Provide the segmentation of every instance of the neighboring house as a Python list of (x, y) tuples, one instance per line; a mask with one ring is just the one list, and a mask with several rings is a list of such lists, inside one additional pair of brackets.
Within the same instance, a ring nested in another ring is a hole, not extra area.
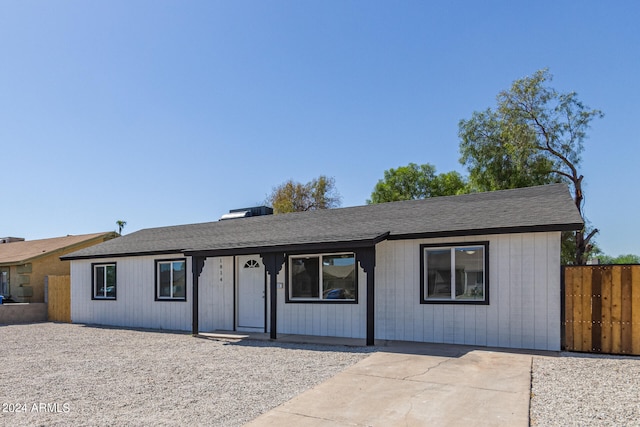
[(0, 238), (0, 292), (4, 296), (19, 302), (44, 302), (44, 288), (45, 276), (54, 275), (70, 275), (70, 262), (60, 260), (60, 256), (91, 246), (98, 244), (117, 236), (114, 232), (108, 233), (100, 233), (26, 241), (21, 238)]
[(397, 340), (556, 350), (560, 349), (560, 232), (579, 229), (584, 225), (565, 184), (299, 213), (251, 217), (199, 224), (147, 229), (62, 257), (71, 261), (72, 322), (135, 327), (199, 331), (228, 330), (265, 332), (275, 339), (280, 334), (293, 334), (361, 338), (370, 346), (376, 340)]

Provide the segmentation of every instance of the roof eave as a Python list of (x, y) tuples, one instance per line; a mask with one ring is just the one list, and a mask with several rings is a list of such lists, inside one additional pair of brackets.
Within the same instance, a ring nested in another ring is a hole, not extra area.
[(427, 238), (457, 237), (466, 236), (488, 235), (497, 234), (515, 234), (522, 233), (576, 231), (584, 227), (584, 223), (567, 223), (563, 224), (558, 224), (527, 226), (499, 227), (476, 229), (453, 230), (417, 233), (391, 234), (387, 240), (403, 240)]
[(291, 252), (320, 251), (351, 248), (371, 247), (383, 240), (390, 234), (386, 233), (373, 239), (310, 243), (280, 245), (264, 246), (253, 246), (217, 249), (195, 249), (185, 250), (181, 249), (156, 251), (146, 251), (111, 254), (103, 254), (72, 256), (62, 256), (60, 260), (82, 260), (115, 258), (176, 254), (183, 254), (186, 256), (197, 256), (214, 257), (223, 256), (244, 255), (260, 253)]
[(127, 257), (148, 256), (159, 255), (180, 254), (185, 251), (181, 249), (176, 249), (174, 250), (146, 251), (132, 252), (121, 253), (101, 254), (88, 255), (72, 256), (63, 256), (59, 258), (62, 260), (66, 260), (70, 261), (77, 260), (103, 259), (108, 258), (120, 258)]
[(295, 252), (326, 251), (348, 249), (354, 249), (374, 246), (384, 240), (402, 240), (485, 235), (498, 234), (513, 234), (522, 233), (576, 231), (583, 228), (585, 224), (581, 223), (568, 223), (528, 226), (500, 227), (476, 229), (453, 230), (417, 233), (392, 234), (388, 232), (383, 233), (373, 238), (367, 239), (345, 240), (325, 242), (301, 243), (264, 246), (251, 246), (215, 249), (176, 249), (153, 251), (145, 251), (73, 256), (61, 256), (60, 260), (83, 260), (145, 256), (179, 254), (187, 256), (200, 256), (209, 257), (226, 256), (281, 252), (291, 253)]
[(325, 242), (290, 244), (263, 246), (255, 246), (231, 248), (203, 250), (187, 250), (183, 252), (187, 256), (197, 256), (212, 257), (221, 256), (244, 255), (260, 253), (267, 253), (282, 252), (286, 253), (307, 252), (317, 251), (318, 252), (337, 250), (355, 249), (375, 246), (378, 243), (388, 238), (390, 233), (386, 232), (373, 238), (367, 239), (348, 240)]

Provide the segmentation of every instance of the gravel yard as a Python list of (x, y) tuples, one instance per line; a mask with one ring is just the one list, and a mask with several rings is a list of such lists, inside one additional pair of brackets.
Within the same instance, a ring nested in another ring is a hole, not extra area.
[(237, 343), (195, 338), (184, 334), (91, 327), (67, 324), (43, 323), (0, 327), (0, 346), (3, 362), (0, 374), (0, 425), (22, 426), (47, 425), (211, 425), (237, 426), (249, 421), (366, 357), (372, 350), (364, 348), (285, 344), (255, 341)]
[[(242, 425), (361, 360), (380, 348), (306, 345), (252, 341), (233, 342), (194, 338), (187, 334), (94, 327), (66, 324), (41, 323), (0, 327), (0, 346), (3, 362), (0, 380), (0, 425), (22, 426), (45, 425), (194, 425), (233, 426)], [(562, 353), (558, 356), (533, 356), (533, 365), (530, 417), (533, 426), (640, 426), (640, 357), (623, 357)]]
[(640, 426), (640, 357), (626, 357), (570, 353), (561, 353), (559, 357), (534, 357), (533, 362), (531, 410), (531, 424), (535, 426)]

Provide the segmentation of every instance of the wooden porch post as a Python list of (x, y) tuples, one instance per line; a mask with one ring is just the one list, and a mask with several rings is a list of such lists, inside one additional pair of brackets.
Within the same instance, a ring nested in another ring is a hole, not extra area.
[(375, 270), (375, 246), (365, 248), (358, 249), (356, 254), (359, 264), (366, 274), (367, 279), (366, 290), (366, 346), (373, 346), (375, 341)]
[(192, 259), (192, 328), (192, 335), (196, 337), (199, 333), (198, 317), (199, 311), (199, 301), (198, 297), (199, 279), (201, 273), (203, 269), (206, 257), (201, 256), (193, 256)]
[(265, 254), (260, 254), (267, 272), (269, 273), (270, 281), (269, 290), (270, 288), (270, 338), (275, 340), (277, 337), (277, 276), (284, 264), (285, 258), (284, 253), (267, 253)]

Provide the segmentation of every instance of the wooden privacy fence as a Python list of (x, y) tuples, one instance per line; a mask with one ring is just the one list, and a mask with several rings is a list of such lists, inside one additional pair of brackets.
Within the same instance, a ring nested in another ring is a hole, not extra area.
[(48, 276), (47, 295), (48, 309), (48, 321), (68, 322), (67, 323), (71, 322), (70, 303), (70, 276)]
[(640, 355), (640, 265), (595, 265), (593, 266), (567, 266), (563, 268), (563, 328), (562, 345), (564, 350), (583, 352)]

